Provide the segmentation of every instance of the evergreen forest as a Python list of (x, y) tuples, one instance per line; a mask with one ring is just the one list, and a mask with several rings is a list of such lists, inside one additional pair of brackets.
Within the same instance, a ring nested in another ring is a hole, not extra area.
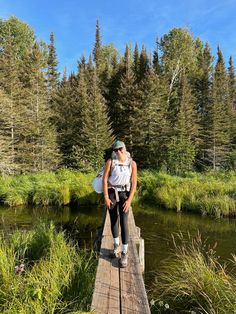
[(137, 162), (139, 168), (163, 170), (177, 175), (190, 170), (226, 169), (236, 169), (236, 94), (235, 71), (232, 56), (226, 62), (218, 45), (217, 55), (213, 56), (209, 44), (193, 36), (187, 28), (174, 28), (160, 38), (156, 36), (153, 52), (147, 51), (145, 44), (132, 46), (127, 44), (122, 55), (113, 43), (103, 45), (99, 21), (96, 24), (94, 46), (89, 57), (81, 56), (75, 73), (59, 73), (57, 56), (53, 32), (49, 36), (48, 44), (38, 39), (30, 26), (13, 16), (5, 20), (0, 18), (0, 174), (4, 175), (34, 172), (45, 170), (55, 170), (61, 167), (77, 169), (81, 171), (98, 170), (103, 163), (104, 150), (110, 147), (115, 139), (124, 140), (128, 150)]

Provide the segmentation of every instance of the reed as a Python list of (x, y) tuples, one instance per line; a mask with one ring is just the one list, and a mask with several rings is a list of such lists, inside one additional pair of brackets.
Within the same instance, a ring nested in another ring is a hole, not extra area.
[[(190, 211), (202, 214), (212, 215), (216, 217), (236, 215), (236, 176), (234, 172), (222, 172), (188, 173), (183, 176), (172, 176), (163, 172), (151, 171), (146, 170), (139, 172), (138, 181), (138, 190), (135, 196), (134, 203), (147, 203), (178, 211)], [(61, 169), (55, 172), (42, 172), (34, 174), (9, 177), (0, 177), (0, 202), (10, 206), (14, 206), (31, 204), (41, 206), (62, 206), (70, 204), (74, 204), (77, 206), (100, 204), (102, 200), (102, 195), (94, 192), (92, 186), (92, 181), (96, 174), (94, 173), (83, 173), (67, 169)]]
[[(74, 311), (87, 311), (90, 305), (95, 277), (95, 272), (96, 264), (92, 253), (80, 249), (66, 240), (62, 232), (57, 232), (52, 224), (49, 226), (42, 224), (35, 231), (21, 232), (17, 231), (7, 240), (1, 236), (0, 249), (0, 313), (23, 313), (27, 314), (36, 313), (70, 313)], [(14, 266), (24, 263), (25, 267), (25, 271), (21, 274), (14, 272)]]
[[(235, 301), (236, 295), (236, 278), (234, 273), (228, 270), (227, 265), (221, 265), (218, 260), (213, 249), (208, 247), (207, 243), (202, 240), (200, 235), (190, 241), (190, 244), (186, 244), (182, 235), (180, 234), (178, 239), (174, 238), (175, 250), (170, 259), (165, 262), (160, 269), (153, 287), (152, 303), (153, 305), (153, 313), (166, 313), (168, 308), (168, 313), (203, 313), (214, 314), (219, 313), (223, 314), (234, 313), (236, 310), (236, 305)], [(231, 269), (236, 266), (235, 260), (231, 261)]]
[(62, 169), (55, 172), (42, 172), (34, 174), (15, 176), (0, 177), (0, 202), (11, 207), (30, 204), (40, 206), (62, 206), (74, 203), (77, 205), (89, 205), (98, 204), (101, 198), (101, 197), (94, 192), (92, 186), (92, 180), (96, 173), (84, 174), (79, 172), (66, 169)]
[(158, 173), (145, 171), (140, 174), (139, 183), (139, 201), (153, 204), (178, 211), (182, 210), (191, 211), (203, 214), (212, 215), (216, 217), (227, 216), (236, 216), (236, 178), (235, 173), (230, 172), (224, 173), (215, 173), (211, 172), (202, 174), (196, 173), (189, 173), (182, 177), (178, 176), (171, 176), (165, 173)]

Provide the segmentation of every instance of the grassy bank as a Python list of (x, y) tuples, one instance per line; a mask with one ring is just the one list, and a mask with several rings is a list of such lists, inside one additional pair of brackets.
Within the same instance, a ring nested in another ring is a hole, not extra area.
[(66, 169), (62, 169), (56, 172), (44, 172), (33, 174), (14, 176), (10, 176), (0, 177), (0, 202), (8, 206), (31, 205), (38, 205), (43, 206), (54, 205), (59, 206), (71, 204), (82, 205), (86, 204), (87, 205), (97, 204), (99, 202), (100, 196), (94, 192), (91, 183), (95, 175), (95, 173), (85, 174), (75, 171), (71, 171)]
[[(184, 177), (176, 176), (172, 176), (165, 173), (150, 171), (140, 171), (138, 181), (138, 191), (135, 197), (135, 202), (138, 202), (157, 205), (169, 209), (188, 211), (211, 215), (218, 217), (225, 216), (236, 216), (236, 177), (235, 172), (222, 172), (190, 173)], [(91, 183), (96, 173), (85, 174), (78, 172), (65, 169), (62, 169), (56, 172), (48, 172), (17, 176), (12, 176), (0, 177), (0, 202), (10, 206), (27, 205), (27, 204), (47, 206), (52, 205), (60, 206), (69, 204), (84, 205), (90, 205), (99, 203), (102, 197), (94, 192)]]
[[(56, 232), (54, 226), (40, 225), (35, 231), (21, 232), (17, 231), (7, 240), (2, 237), (0, 239), (0, 312), (4, 314), (9, 314), (56, 313), (75, 313), (81, 311), (87, 311), (91, 303), (91, 298), (94, 284), (96, 263), (93, 256), (66, 241), (62, 232)], [(18, 272), (16, 268), (19, 264), (24, 264), (24, 272)]]
[(190, 173), (184, 177), (176, 176), (171, 176), (165, 173), (148, 171), (144, 171), (140, 174), (139, 181), (138, 201), (150, 203), (169, 209), (197, 212), (203, 214), (212, 215), (217, 217), (226, 216), (236, 216), (236, 177), (235, 172), (217, 172), (201, 173)]
[(182, 244), (175, 245), (175, 251), (171, 257), (165, 263), (159, 271), (152, 289), (152, 313), (190, 313), (195, 314), (199, 313), (218, 314), (224, 314), (235, 313), (236, 309), (236, 282), (235, 271), (231, 271), (236, 267), (236, 261), (232, 260), (231, 265), (226, 266), (222, 266), (218, 261), (214, 251), (207, 246), (205, 242), (202, 241), (200, 236), (194, 239), (188, 244), (184, 243), (184, 239), (179, 235), (181, 239), (174, 239), (178, 241), (181, 240)]

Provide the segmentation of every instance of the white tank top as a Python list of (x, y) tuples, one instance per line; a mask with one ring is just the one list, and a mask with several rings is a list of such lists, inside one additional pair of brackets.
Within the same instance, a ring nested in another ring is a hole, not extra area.
[(112, 163), (114, 164), (111, 165), (112, 169), (111, 175), (109, 177), (108, 181), (109, 185), (114, 186), (123, 186), (128, 185), (130, 184), (131, 174), (131, 164), (130, 166), (131, 161), (130, 158), (128, 158), (123, 162), (118, 161), (120, 160), (112, 160)]

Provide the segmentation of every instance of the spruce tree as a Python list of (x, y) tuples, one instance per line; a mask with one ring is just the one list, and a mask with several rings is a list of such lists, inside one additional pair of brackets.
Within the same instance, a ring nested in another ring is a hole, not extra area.
[(133, 154), (139, 165), (142, 168), (146, 167), (151, 168), (160, 168), (164, 163), (166, 156), (166, 151), (169, 135), (169, 128), (167, 118), (167, 112), (163, 98), (163, 87), (158, 76), (152, 71), (147, 75), (139, 85), (138, 100), (135, 116), (136, 121), (134, 131), (134, 143)]
[(230, 154), (231, 165), (233, 169), (236, 169), (236, 85), (235, 70), (232, 58), (232, 56), (230, 56), (229, 63), (228, 71), (229, 91), (229, 109), (230, 129), (230, 139), (232, 150)]
[(30, 171), (49, 170), (54, 169), (57, 167), (59, 157), (57, 148), (56, 137), (56, 133), (54, 127), (50, 124), (51, 112), (47, 102), (48, 98), (46, 86), (46, 82), (44, 74), (44, 70), (46, 66), (44, 57), (37, 42), (36, 42), (31, 52), (29, 53), (27, 63), (25, 63), (25, 73), (27, 73), (27, 80), (25, 83), (23, 91), (24, 95), (24, 106), (26, 111), (23, 123), (24, 130), (21, 135), (21, 139), (18, 146), (18, 154), (17, 158), (22, 170), (27, 172)]
[(96, 30), (95, 39), (95, 43), (93, 51), (93, 60), (94, 60), (97, 71), (100, 73), (101, 68), (102, 64), (102, 46), (101, 42), (100, 25), (98, 19), (96, 22)]
[(136, 125), (136, 109), (138, 106), (137, 88), (137, 84), (135, 84), (135, 77), (132, 68), (131, 57), (131, 53), (130, 49), (127, 45), (126, 48), (124, 58), (124, 65), (125, 73), (122, 75), (118, 91), (116, 107), (117, 112), (116, 119), (116, 127), (117, 125), (116, 133), (117, 137), (124, 140), (130, 152), (132, 153), (134, 144), (134, 130), (137, 126)]
[(207, 141), (206, 142), (207, 148), (205, 149), (207, 161), (212, 165), (213, 169), (216, 169), (225, 165), (225, 163), (229, 161), (230, 145), (230, 134), (229, 111), (229, 95), (227, 74), (222, 53), (218, 46), (217, 53), (218, 57), (216, 65), (213, 79), (212, 94), (212, 103), (208, 111), (208, 128), (206, 132)]
[(139, 61), (139, 65), (138, 80), (141, 81), (147, 75), (148, 75), (150, 67), (149, 66), (149, 60), (148, 58), (146, 49), (144, 45), (142, 45), (142, 49), (140, 53)]
[(209, 111), (211, 107), (212, 103), (212, 88), (213, 66), (213, 58), (211, 54), (211, 50), (207, 42), (204, 47), (198, 55), (197, 63), (198, 65), (194, 80), (193, 88), (193, 92), (195, 96), (197, 103), (197, 109), (199, 117), (199, 147), (196, 158), (196, 163), (198, 167), (202, 168), (208, 163), (206, 160), (206, 150), (208, 143), (208, 137), (209, 115)]
[(133, 60), (134, 60), (133, 63), (133, 71), (137, 80), (138, 80), (139, 74), (139, 50), (137, 42), (135, 45)]
[(179, 109), (175, 126), (172, 133), (168, 147), (167, 162), (169, 170), (174, 173), (181, 173), (188, 170), (191, 170), (192, 168), (198, 145), (199, 127), (198, 122), (199, 122), (196, 108), (195, 107), (196, 103), (189, 83), (186, 75), (183, 70), (181, 77), (179, 95), (180, 102)]
[(88, 104), (85, 109), (83, 123), (81, 133), (82, 140), (81, 145), (82, 149), (79, 151), (84, 154), (82, 155), (82, 159), (85, 163), (88, 170), (90, 168), (98, 170), (104, 162), (103, 158), (104, 152), (106, 148), (110, 147), (114, 139), (108, 117), (106, 109), (105, 101), (101, 93), (98, 82), (96, 71), (94, 68), (92, 80), (92, 84), (88, 88)]
[(3, 137), (5, 127), (9, 128), (10, 134), (11, 134), (10, 139), (7, 135), (4, 139), (8, 138), (8, 142), (7, 144), (10, 156), (11, 164), (11, 169), (17, 171), (16, 153), (18, 150), (18, 145), (20, 137), (22, 130), (22, 124), (21, 122), (25, 112), (21, 101), (22, 97), (22, 85), (19, 76), (20, 71), (19, 70), (20, 65), (18, 61), (18, 52), (17, 48), (14, 43), (12, 36), (10, 35), (5, 37), (5, 41), (4, 48), (0, 55), (0, 87), (2, 91), (4, 96), (7, 100), (2, 103), (4, 106), (2, 113), (2, 123), (0, 127)]
[(158, 75), (162, 74), (161, 73), (161, 69), (159, 57), (159, 47), (158, 34), (156, 37), (156, 47), (153, 54), (153, 66), (154, 72)]
[(59, 81), (59, 74), (57, 69), (58, 65), (57, 57), (54, 42), (54, 35), (52, 32), (50, 35), (50, 44), (48, 45), (49, 55), (48, 53), (47, 68), (47, 76), (48, 88), (50, 92), (53, 92), (58, 87)]
[(12, 112), (10, 110), (12, 106), (12, 101), (1, 89), (0, 91), (0, 110), (1, 114), (0, 119), (0, 175), (9, 174), (14, 174), (17, 169), (16, 168), (15, 159), (15, 155), (16, 151), (14, 150), (14, 146), (12, 142), (12, 115), (8, 114)]

